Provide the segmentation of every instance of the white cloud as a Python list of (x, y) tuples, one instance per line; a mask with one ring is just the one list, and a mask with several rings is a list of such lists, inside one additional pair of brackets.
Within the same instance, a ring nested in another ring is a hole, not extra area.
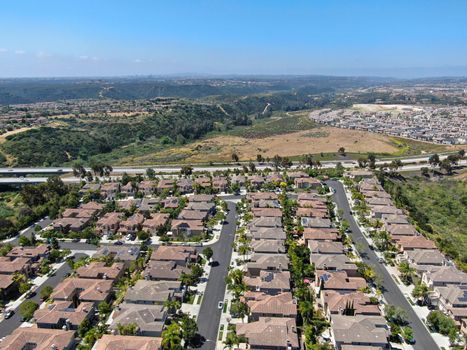
[(90, 58), (88, 56), (84, 55), (78, 57), (80, 58), (78, 59), (83, 60), (87, 60)]
[(0, 48), (0, 53), (3, 53), (8, 52), (8, 49), (4, 48)]
[(17, 50), (16, 49), (15, 54), (20, 55), (22, 55), (26, 53), (26, 51), (22, 50)]
[(42, 51), (39, 51), (38, 53), (37, 51), (36, 57), (39, 58), (46, 58), (51, 56), (52, 55)]
[(97, 61), (100, 59), (98, 57), (94, 56), (91, 58), (93, 61)]
[(143, 61), (141, 59), (137, 58), (138, 59), (134, 59), (133, 62), (136, 63), (140, 63)]

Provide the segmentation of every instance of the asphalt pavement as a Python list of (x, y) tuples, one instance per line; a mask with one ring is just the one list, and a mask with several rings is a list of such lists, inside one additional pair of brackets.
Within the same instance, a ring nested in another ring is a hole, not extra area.
[(213, 263), (209, 277), (209, 280), (204, 295), (197, 321), (200, 335), (204, 339), (204, 343), (201, 345), (201, 349), (210, 350), (214, 350), (216, 346), (217, 334), (222, 311), (218, 306), (219, 301), (224, 301), (224, 296), (226, 287), (225, 278), (227, 275), (232, 253), (232, 245), (234, 241), (237, 217), (236, 206), (234, 202), (227, 201), (229, 212), (226, 218), (226, 222), (223, 226), (218, 242), (210, 246), (213, 250)]
[(352, 231), (351, 236), (354, 243), (358, 243), (362, 248), (361, 255), (364, 262), (372, 266), (378, 275), (382, 276), (383, 284), (383, 294), (388, 304), (398, 306), (406, 310), (410, 324), (413, 329), (414, 336), (416, 343), (412, 346), (417, 350), (434, 350), (439, 349), (425, 326), (416, 314), (412, 307), (384, 266), (378, 262), (378, 258), (374, 251), (370, 247), (355, 221), (353, 215), (350, 214), (351, 209), (348, 201), (346, 197), (343, 185), (337, 181), (328, 181), (325, 183), (336, 191), (333, 196), (338, 208), (343, 210), (343, 218), (348, 221)]
[[(54, 287), (64, 280), (66, 275), (72, 271), (68, 263), (64, 263), (59, 269), (55, 271), (54, 275), (48, 278), (46, 282), (39, 287), (36, 291), (36, 294), (32, 297), (25, 300), (31, 300), (41, 305), (40, 293), (43, 288), (48, 285)], [(10, 334), (17, 328), (22, 324), (21, 317), (18, 306), (18, 308), (14, 309), (14, 314), (11, 318), (2, 320), (0, 323), (0, 338), (4, 337)], [(76, 254), (75, 257), (78, 258), (85, 255), (83, 254)]]

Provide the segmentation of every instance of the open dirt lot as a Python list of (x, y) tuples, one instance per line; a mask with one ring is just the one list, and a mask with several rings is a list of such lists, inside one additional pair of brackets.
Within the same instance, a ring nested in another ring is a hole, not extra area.
[(397, 151), (397, 147), (393, 145), (387, 136), (354, 130), (347, 130), (329, 127), (321, 127), (313, 129), (262, 138), (247, 138), (236, 136), (220, 136), (207, 139), (182, 147), (173, 148), (162, 152), (134, 159), (132, 161), (148, 162), (152, 160), (173, 159), (183, 160), (189, 162), (230, 161), (232, 153), (236, 152), (242, 160), (256, 159), (257, 154), (261, 154), (265, 157), (272, 157), (277, 154), (281, 156), (296, 156), (311, 153), (319, 153), (336, 152), (340, 147), (344, 147), (347, 152), (361, 152), (392, 153)]

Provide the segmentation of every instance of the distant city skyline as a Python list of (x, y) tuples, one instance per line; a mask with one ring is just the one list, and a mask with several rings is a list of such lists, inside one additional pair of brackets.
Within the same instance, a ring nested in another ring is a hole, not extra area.
[(120, 1), (111, 0), (68, 2), (53, 0), (34, 1), (24, 0), (19, 2), (3, 2), (0, 8), (0, 77), (56, 77), (208, 74), (219, 75), (280, 75), (284, 74), (353, 75), (408, 78), (446, 76), (467, 76), (467, 2), (458, 0), (437, 1), (429, 0), (392, 0), (328, 1), (230, 0)]

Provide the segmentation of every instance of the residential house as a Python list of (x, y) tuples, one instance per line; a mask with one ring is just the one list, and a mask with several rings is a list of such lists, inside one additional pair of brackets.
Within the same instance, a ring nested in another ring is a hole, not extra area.
[(338, 241), (339, 237), (338, 233), (336, 229), (323, 229), (309, 228), (305, 228), (303, 231), (302, 235), (306, 245), (308, 245), (310, 241)]
[(162, 338), (158, 337), (131, 336), (113, 335), (105, 334), (94, 344), (93, 350), (158, 350), (162, 350)]
[(89, 201), (89, 202), (82, 204), (78, 207), (81, 209), (88, 210), (94, 210), (96, 214), (95, 215), (99, 214), (103, 209), (104, 207), (104, 205), (100, 203), (93, 201)]
[(96, 232), (100, 235), (111, 235), (115, 234), (118, 230), (119, 229), (119, 225), (123, 217), (123, 214), (118, 212), (110, 212), (108, 213), (107, 213), (96, 222)]
[(0, 275), (12, 275), (17, 273), (22, 274), (28, 276), (32, 274), (31, 259), (27, 258), (19, 258), (1, 257), (0, 255)]
[(290, 273), (287, 271), (276, 272), (270, 271), (260, 271), (259, 276), (255, 277), (244, 277), (244, 281), (248, 289), (252, 291), (263, 292), (270, 295), (275, 295), (284, 292), (290, 291)]
[(278, 208), (252, 208), (251, 211), (252, 212), (254, 217), (282, 217), (282, 210)]
[(128, 197), (133, 197), (136, 193), (136, 188), (130, 180), (126, 185), (121, 186), (120, 192), (124, 195)]
[(228, 189), (229, 184), (227, 178), (223, 177), (214, 177), (212, 181), (212, 185), (213, 189), (217, 192), (226, 192)]
[(141, 203), (138, 209), (143, 215), (148, 215), (152, 212), (156, 210), (156, 208), (160, 205), (160, 201), (162, 201), (158, 198), (148, 198), (146, 197), (141, 200)]
[(125, 303), (138, 304), (151, 304), (163, 305), (168, 300), (181, 299), (183, 295), (181, 283), (180, 281), (161, 281), (141, 280), (137, 280), (134, 286), (130, 286), (127, 290), (124, 299)]
[(402, 214), (401, 210), (392, 205), (375, 205), (370, 207), (372, 214), (373, 218), (382, 218), (383, 215), (388, 214), (394, 215), (395, 214)]
[(20, 258), (24, 258), (29, 259), (33, 262), (36, 262), (43, 258), (47, 257), (49, 252), (49, 248), (46, 244), (41, 244), (37, 246), (16, 246), (12, 248), (10, 252), (8, 252), (6, 256), (11, 259)]
[(94, 316), (96, 303), (90, 302), (83, 302), (76, 306), (74, 305), (73, 301), (57, 301), (35, 311), (34, 318), (36, 321), (37, 327), (41, 328), (58, 329), (63, 329), (76, 331), (82, 322), (86, 319), (91, 321)]
[(250, 349), (258, 349), (265, 350), (269, 349), (274, 350), (296, 350), (300, 349), (300, 344), (298, 336), (295, 318), (267, 317), (260, 317), (257, 321), (249, 323), (240, 323), (236, 324), (236, 333), (240, 336), (244, 336), (247, 340)]
[(123, 276), (125, 269), (125, 264), (121, 262), (115, 262), (111, 265), (107, 266), (105, 262), (93, 261), (87, 265), (79, 267), (76, 271), (77, 277), (82, 278), (96, 279), (113, 280), (119, 280)]
[(161, 213), (153, 213), (149, 219), (145, 219), (142, 225), (142, 229), (152, 235), (155, 235), (158, 231), (160, 229), (165, 226), (168, 222), (170, 216), (169, 214)]
[(294, 185), (299, 189), (316, 189), (320, 187), (321, 187), (321, 182), (317, 179), (309, 177), (302, 177), (300, 178), (295, 178), (294, 181)]
[(118, 232), (122, 234), (134, 234), (140, 230), (145, 219), (143, 215), (139, 213), (135, 213), (127, 219), (123, 221), (120, 222)]
[(190, 201), (185, 208), (187, 210), (194, 210), (204, 212), (210, 215), (214, 214), (216, 210), (216, 206), (215, 203), (211, 202), (196, 202)]
[(327, 318), (330, 319), (332, 315), (342, 315), (353, 316), (357, 315), (380, 316), (381, 314), (378, 304), (373, 304), (368, 296), (361, 292), (344, 293), (333, 290), (326, 290), (321, 292), (321, 305), (323, 306), (324, 312)]
[(257, 218), (254, 218), (248, 226), (251, 231), (251, 228), (258, 228), (262, 227), (269, 228), (281, 228), (282, 226), (282, 218), (280, 217), (261, 217)]
[(350, 276), (357, 276), (357, 267), (346, 255), (342, 254), (311, 254), (310, 260), (317, 270), (336, 271), (344, 271)]
[(0, 349), (5, 350), (27, 350), (31, 349), (38, 350), (65, 350), (74, 349), (75, 345), (75, 331), (70, 331), (30, 327), (20, 327), (13, 330), (13, 332), (5, 337), (0, 344)]
[(261, 271), (287, 271), (288, 269), (289, 257), (285, 254), (268, 254), (254, 253), (251, 257), (249, 262), (246, 264), (247, 270), (247, 274), (250, 276), (259, 276)]
[(423, 236), (399, 236), (397, 237), (392, 237), (395, 241), (396, 245), (402, 253), (408, 251), (418, 249), (425, 249), (430, 250), (437, 249), (433, 241), (429, 240)]
[(251, 202), (256, 202), (262, 200), (276, 200), (278, 199), (278, 195), (274, 192), (254, 192), (252, 193), (248, 193), (247, 195), (247, 199)]
[(318, 241), (311, 240), (308, 242), (308, 246), (310, 250), (311, 254), (343, 254), (344, 252), (344, 247), (342, 243), (341, 242), (329, 241), (324, 241), (316, 240)]
[(265, 178), (262, 176), (257, 175), (247, 176), (247, 180), (251, 187), (257, 189), (261, 188), (265, 182)]
[(148, 180), (144, 181), (141, 181), (138, 186), (140, 192), (142, 192), (145, 196), (149, 196), (155, 193), (155, 192), (157, 188), (157, 182), (155, 181)]
[(110, 183), (105, 183), (101, 185), (100, 192), (102, 197), (107, 200), (115, 200), (117, 195), (120, 191), (120, 183), (116, 182), (108, 182)]
[(243, 296), (243, 301), (247, 304), (249, 311), (249, 321), (257, 321), (261, 317), (274, 317), (297, 318), (297, 303), (290, 292), (286, 292), (271, 296), (267, 294), (259, 292), (252, 292), (246, 291)]
[(199, 177), (194, 179), (194, 183), (199, 187), (204, 188), (202, 189), (211, 187), (211, 179), (208, 177)]
[(165, 191), (169, 192), (173, 191), (173, 190), (175, 186), (176, 185), (174, 180), (170, 179), (160, 179), (158, 183), (156, 189), (158, 193), (161, 193)]
[(191, 179), (186, 179), (185, 178), (177, 180), (176, 184), (179, 191), (179, 192), (184, 194), (189, 193), (193, 191), (193, 183)]
[(467, 284), (467, 274), (459, 270), (453, 266), (444, 266), (434, 271), (427, 271), (422, 274), (422, 281), (430, 288), (439, 287), (443, 287), (449, 285), (463, 285)]
[(187, 266), (180, 265), (173, 261), (157, 261), (151, 260), (144, 271), (144, 275), (145, 279), (150, 280), (155, 280), (157, 281), (161, 280), (174, 281), (178, 281), (182, 273), (190, 274), (190, 270)]
[(417, 273), (421, 274), (426, 271), (432, 270), (435, 266), (437, 268), (447, 264), (447, 261), (445, 257), (439, 250), (435, 249), (431, 250), (427, 249), (417, 249), (413, 250), (404, 252), (405, 259), (409, 262), (410, 266), (416, 269)]
[(247, 235), (248, 237), (252, 238), (253, 241), (258, 240), (272, 240), (285, 241), (286, 237), (286, 234), (283, 228), (279, 227), (274, 228), (262, 227), (252, 227), (251, 226), (250, 231)]
[(460, 323), (463, 319), (467, 318), (467, 284), (462, 285), (449, 285), (442, 287), (434, 287), (434, 294), (437, 302), (431, 304), (436, 304), (441, 311), (447, 314), (451, 317), (457, 322)]
[(394, 224), (386, 226), (386, 230), (391, 236), (394, 239), (399, 236), (415, 236), (419, 235), (419, 234), (412, 225), (408, 224)]
[(207, 194), (193, 194), (193, 195), (188, 197), (189, 202), (213, 202), (215, 198), (215, 195)]
[(112, 287), (114, 281), (110, 280), (89, 279), (73, 277), (70, 277), (65, 279), (56, 286), (51, 296), (55, 301), (73, 301), (76, 307), (80, 302), (101, 302), (110, 300), (112, 295)]
[(312, 218), (308, 217), (301, 217), (301, 226), (305, 228), (332, 228), (332, 223), (330, 219), (313, 217)]
[(130, 247), (126, 246), (108, 245), (104, 245), (99, 248), (93, 256), (94, 258), (98, 258), (108, 256), (112, 257), (116, 261), (120, 261), (125, 263), (125, 268), (129, 267), (132, 261), (134, 261), (139, 257), (140, 251), (139, 246), (132, 246)]
[(118, 305), (112, 315), (112, 322), (110, 326), (111, 331), (118, 333), (119, 326), (126, 326), (134, 323), (137, 327), (136, 335), (152, 337), (160, 337), (167, 317), (167, 310), (163, 305), (131, 304), (122, 303)]
[(18, 284), (15, 280), (13, 275), (12, 274), (8, 275), (0, 274), (0, 300), (4, 300), (3, 301), (7, 300), (14, 295), (17, 291)]
[(173, 219), (171, 225), (171, 230), (174, 235), (179, 236), (188, 236), (199, 235), (204, 232), (204, 226), (203, 221), (199, 220), (187, 220)]
[(191, 210), (183, 209), (179, 214), (177, 218), (183, 220), (199, 220), (204, 221), (208, 218), (208, 214), (209, 213), (198, 210)]
[(286, 251), (284, 243), (284, 241), (280, 240), (266, 239), (262, 239), (260, 240), (254, 240), (250, 242), (250, 246), (253, 252), (258, 253), (265, 253), (284, 254)]
[(174, 196), (170, 196), (160, 201), (161, 204), (163, 208), (170, 209), (177, 209), (180, 203), (179, 198)]
[(335, 344), (336, 350), (342, 350), (344, 345), (368, 346), (379, 347), (382, 349), (389, 349), (390, 347), (388, 339), (390, 334), (389, 328), (386, 323), (386, 320), (381, 316), (374, 316), (358, 315), (352, 316), (336, 315), (332, 315), (331, 320), (331, 330)]
[(365, 279), (361, 277), (352, 277), (348, 275), (345, 271), (333, 271), (317, 270), (315, 276), (315, 286), (319, 288), (320, 291), (331, 290), (344, 294), (354, 292), (367, 286)]
[(187, 266), (188, 264), (197, 262), (199, 257), (197, 252), (194, 247), (186, 246), (160, 245), (154, 250), (150, 258), (151, 261), (171, 261), (175, 262), (179, 265), (183, 266)]

